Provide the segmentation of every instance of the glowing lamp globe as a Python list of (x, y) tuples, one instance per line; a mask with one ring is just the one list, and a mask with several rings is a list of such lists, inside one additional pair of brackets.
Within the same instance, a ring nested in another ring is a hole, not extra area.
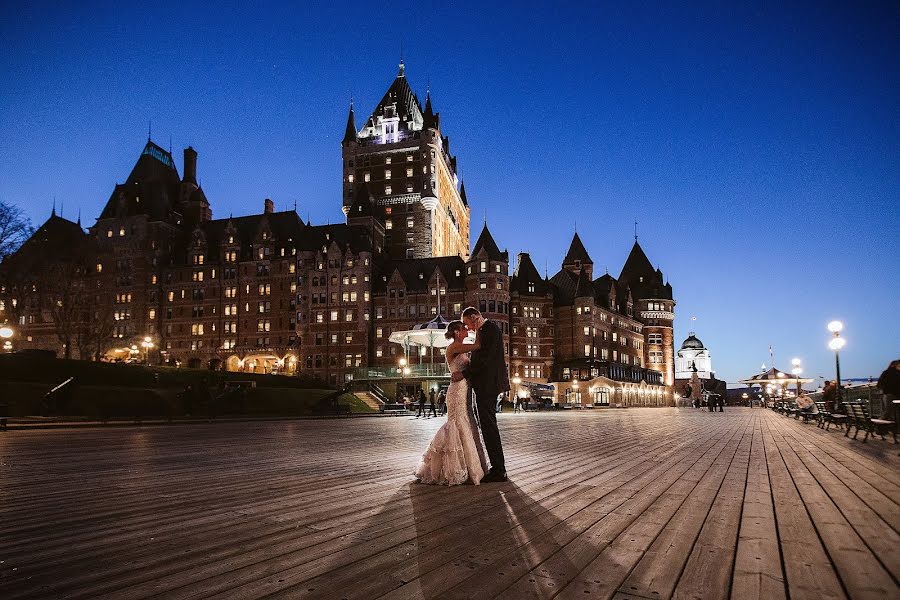
[(2, 338), (7, 339), (12, 337), (13, 333), (13, 329), (7, 326), (3, 326), (5, 327), (0, 328), (0, 338)]
[(834, 351), (838, 351), (842, 349), (845, 345), (846, 341), (842, 338), (838, 337), (834, 337), (829, 343), (829, 348)]
[(843, 328), (843, 322), (835, 320), (828, 323), (827, 327), (830, 332), (835, 333), (839, 333)]

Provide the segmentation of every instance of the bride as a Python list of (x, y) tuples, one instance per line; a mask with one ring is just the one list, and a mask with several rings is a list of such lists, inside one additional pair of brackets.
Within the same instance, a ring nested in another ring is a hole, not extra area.
[[(415, 475), (421, 483), (444, 485), (459, 485), (470, 481), (477, 486), (487, 470), (487, 463), (481, 441), (468, 400), (469, 385), (466, 379), (451, 383), (447, 391), (447, 421), (435, 434), (415, 471)], [(475, 344), (463, 344), (469, 332), (462, 321), (454, 320), (448, 324), (445, 336), (454, 341), (446, 348), (446, 359), (451, 373), (462, 370), (468, 362), (468, 353), (480, 347), (477, 330)]]

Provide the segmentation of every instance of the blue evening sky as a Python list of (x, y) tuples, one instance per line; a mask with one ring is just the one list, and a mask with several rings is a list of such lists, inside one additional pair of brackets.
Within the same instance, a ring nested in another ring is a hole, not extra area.
[(825, 323), (837, 317), (846, 323), (842, 375), (852, 377), (876, 376), (900, 352), (898, 320), (898, 61), (900, 41), (896, 4), (887, 2), (709, 3), (557, 2), (472, 3), (443, 1), (435, 3), (267, 2), (223, 4), (204, 2), (7, 2), (0, 30), (0, 196), (23, 207), (37, 225), (47, 218), (54, 195), (68, 217), (91, 225), (117, 182), (125, 180), (146, 139), (149, 119), (156, 142), (172, 148), (180, 171), (182, 149), (190, 144), (199, 152), (198, 173), (216, 217), (260, 212), (267, 196), (317, 223), (340, 222), (340, 142), (352, 93), (360, 125), (395, 77), (402, 42), (409, 81), (424, 102), (426, 81), (460, 167), (472, 207), (473, 243), (485, 214), (500, 247), (529, 251), (539, 268), (556, 272), (576, 226), (599, 271), (618, 275), (632, 244), (635, 219), (643, 248), (675, 286), (678, 344), (692, 328), (711, 350), (714, 370), (729, 382), (752, 374), (768, 361), (770, 343), (782, 370), (798, 355), (809, 375), (834, 375)]

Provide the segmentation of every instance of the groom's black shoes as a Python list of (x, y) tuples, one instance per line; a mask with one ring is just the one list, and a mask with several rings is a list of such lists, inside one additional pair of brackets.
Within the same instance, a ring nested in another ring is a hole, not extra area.
[(509, 481), (507, 475), (505, 471), (497, 471), (491, 470), (481, 481), (482, 483), (503, 482)]

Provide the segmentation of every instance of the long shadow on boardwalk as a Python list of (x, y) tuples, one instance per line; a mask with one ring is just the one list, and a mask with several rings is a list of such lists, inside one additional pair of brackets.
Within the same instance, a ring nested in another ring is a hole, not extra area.
[[(554, 487), (528, 492), (509, 481), (503, 484), (467, 485), (448, 488), (411, 483), (402, 487), (385, 503), (383, 511), (359, 528), (359, 543), (352, 552), (339, 554), (328, 572), (288, 590), (278, 591), (286, 597), (321, 598), (433, 598), (438, 596), (468, 598), (494, 595), (508, 585), (504, 580), (529, 567), (529, 541), (551, 530), (562, 532), (564, 525), (547, 507), (558, 503), (564, 494), (553, 493)], [(394, 523), (388, 536), (396, 537), (396, 544), (386, 550), (383, 532), (382, 514), (392, 513), (395, 520), (398, 505), (408, 505), (412, 510), (404, 517), (409, 523)]]

